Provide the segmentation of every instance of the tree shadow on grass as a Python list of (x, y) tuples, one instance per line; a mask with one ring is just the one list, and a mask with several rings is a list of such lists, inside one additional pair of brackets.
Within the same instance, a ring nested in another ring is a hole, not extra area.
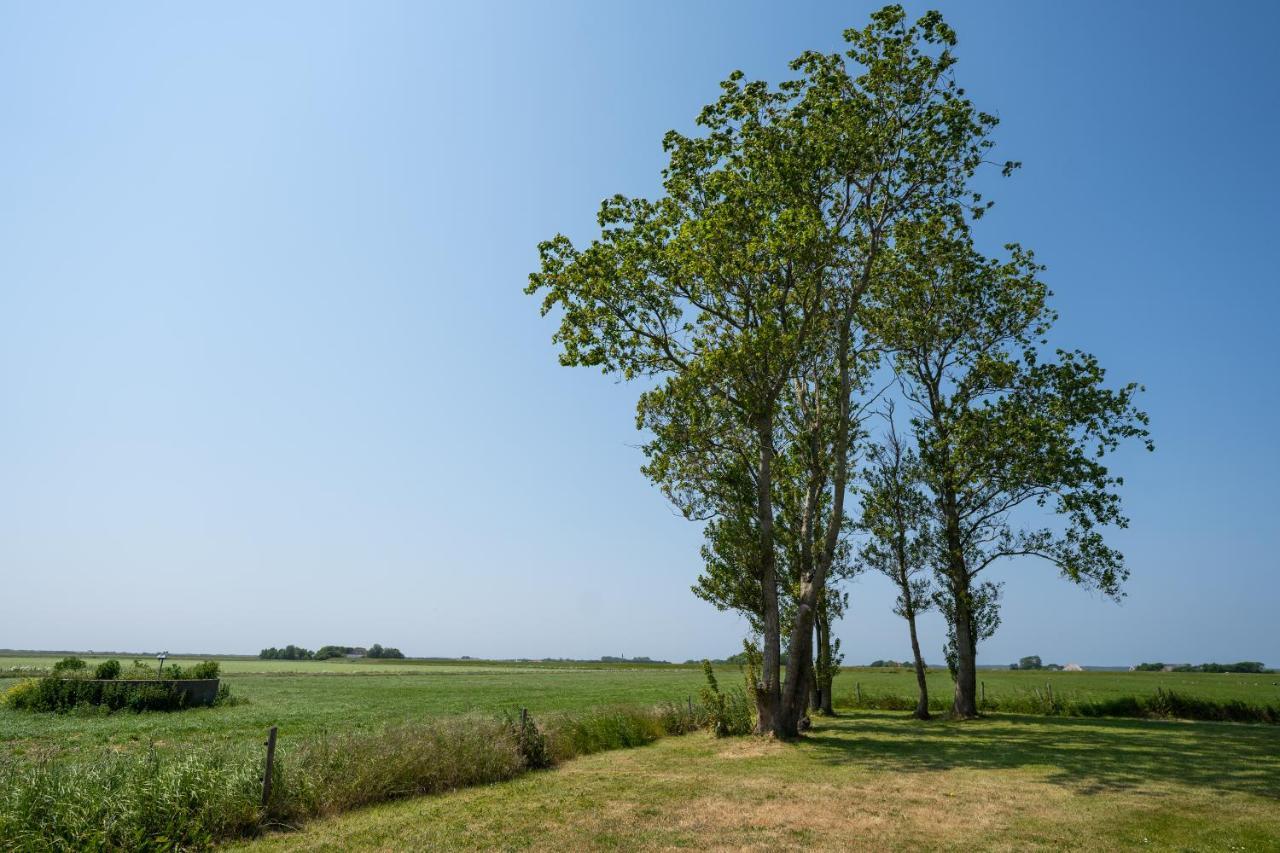
[(806, 739), (818, 760), (835, 764), (858, 762), (905, 771), (934, 771), (958, 768), (989, 769), (1049, 768), (1048, 781), (1087, 794), (1128, 789), (1151, 783), (1174, 783), (1220, 792), (1241, 792), (1280, 800), (1280, 726), (1000, 715), (967, 722), (937, 721), (922, 723), (886, 715), (855, 714), (839, 721), (820, 725)]

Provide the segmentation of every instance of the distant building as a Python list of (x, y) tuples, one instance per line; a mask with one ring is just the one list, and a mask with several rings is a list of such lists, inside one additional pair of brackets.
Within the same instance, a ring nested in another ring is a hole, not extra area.
[(1063, 671), (1072, 672), (1081, 672), (1085, 669), (1080, 665), (1076, 663), (1069, 663), (1063, 667)]

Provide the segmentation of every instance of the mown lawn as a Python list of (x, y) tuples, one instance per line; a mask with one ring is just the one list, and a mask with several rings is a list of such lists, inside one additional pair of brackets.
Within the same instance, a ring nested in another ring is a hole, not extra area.
[(647, 747), (580, 758), (554, 770), (530, 774), (510, 782), (380, 806), (307, 825), (301, 831), (276, 834), (246, 845), (256, 850), (447, 849), (582, 849), (739, 848), (1026, 850), (1280, 850), (1280, 728), (1266, 726), (1005, 716), (964, 723), (912, 721), (897, 713), (861, 712), (820, 724), (805, 741), (790, 744), (751, 738), (716, 740), (702, 733), (664, 740)]

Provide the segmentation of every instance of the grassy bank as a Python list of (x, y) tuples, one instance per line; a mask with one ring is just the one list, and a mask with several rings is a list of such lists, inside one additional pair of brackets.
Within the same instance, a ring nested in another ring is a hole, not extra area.
[(282, 741), (277, 753), (270, 799), (264, 808), (260, 804), (263, 751), (245, 745), (212, 749), (162, 748), (106, 753), (91, 761), (63, 756), (33, 756), (0, 758), (0, 845), (19, 850), (95, 849), (190, 849), (256, 833), (265, 827), (295, 827), (306, 821), (381, 802), (510, 779), (534, 768), (605, 750), (639, 746), (666, 735), (688, 733), (700, 724), (694, 707), (675, 703), (660, 707), (619, 709), (578, 714), (561, 714), (544, 721), (540, 731), (515, 721), (473, 716), (432, 719), (365, 732), (349, 732)]
[(1113, 850), (1273, 850), (1280, 844), (1280, 729), (1260, 726), (1058, 718), (996, 717), (965, 723), (911, 721), (896, 713), (858, 712), (847, 718), (820, 721), (810, 737), (794, 745), (748, 738), (717, 741), (703, 736), (662, 740), (647, 748), (578, 759), (547, 774), (364, 810), (312, 823), (300, 832), (270, 836), (248, 845), (250, 850), (529, 849), (696, 849)]

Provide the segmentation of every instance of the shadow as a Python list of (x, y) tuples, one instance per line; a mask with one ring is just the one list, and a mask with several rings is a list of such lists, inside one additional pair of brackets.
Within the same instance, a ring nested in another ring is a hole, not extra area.
[(932, 720), (924, 723), (902, 715), (845, 711), (840, 719), (820, 719), (806, 739), (819, 761), (835, 764), (855, 761), (908, 772), (972, 768), (980, 769), (1051, 768), (1046, 781), (1086, 794), (1128, 789), (1151, 783), (1176, 783), (1221, 792), (1241, 792), (1280, 800), (1280, 727), (1238, 724), (994, 715), (971, 721)]

